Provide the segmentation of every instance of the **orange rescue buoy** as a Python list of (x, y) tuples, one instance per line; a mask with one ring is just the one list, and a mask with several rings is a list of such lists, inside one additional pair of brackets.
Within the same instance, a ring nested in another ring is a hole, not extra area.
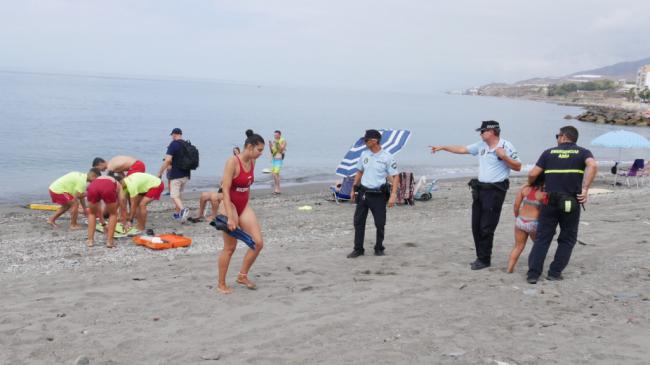
[(162, 235), (150, 236), (137, 236), (133, 237), (133, 242), (139, 245), (147, 247), (154, 250), (160, 250), (173, 248), (186, 247), (192, 244), (192, 239), (187, 237), (173, 234), (160, 234)]

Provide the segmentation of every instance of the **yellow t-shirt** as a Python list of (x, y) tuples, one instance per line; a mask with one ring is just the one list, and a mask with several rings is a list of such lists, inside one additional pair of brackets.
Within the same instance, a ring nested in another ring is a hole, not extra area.
[(126, 190), (131, 197), (148, 192), (152, 188), (158, 187), (162, 183), (161, 179), (153, 175), (146, 173), (141, 173), (137, 172), (139, 173), (134, 173), (125, 178), (124, 181), (126, 185)]
[(70, 193), (68, 194), (74, 195), (78, 193), (85, 193), (88, 184), (87, 181), (87, 174), (80, 172), (71, 172), (56, 180), (49, 186), (49, 190), (57, 194)]

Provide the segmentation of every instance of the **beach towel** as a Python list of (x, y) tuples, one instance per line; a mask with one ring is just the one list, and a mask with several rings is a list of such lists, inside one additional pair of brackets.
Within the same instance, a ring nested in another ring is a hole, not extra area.
[(414, 178), (412, 172), (403, 172), (399, 173), (399, 180), (400, 178), (397, 194), (397, 199), (396, 203), (399, 204), (414, 205)]

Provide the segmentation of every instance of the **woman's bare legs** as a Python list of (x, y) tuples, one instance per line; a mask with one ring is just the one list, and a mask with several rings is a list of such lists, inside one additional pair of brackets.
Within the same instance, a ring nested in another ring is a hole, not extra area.
[[(237, 244), (237, 240), (233, 237), (224, 232), (223, 235), (224, 242), (224, 246), (222, 251), (219, 256), (218, 261), (218, 279), (217, 290), (223, 294), (229, 294), (233, 291), (231, 287), (227, 286), (226, 281), (226, 277), (232, 255), (234, 254)], [(220, 211), (221, 214), (225, 214), (225, 210), (223, 207)], [(235, 210), (235, 209), (233, 204), (232, 209)]]
[(512, 273), (517, 262), (519, 258), (525, 247), (529, 234), (526, 232), (516, 227), (514, 232), (515, 240), (515, 245), (512, 250), (509, 259), (507, 271), (508, 273)]
[(244, 285), (250, 289), (255, 289), (255, 284), (248, 279), (248, 272), (263, 248), (264, 244), (259, 223), (253, 209), (248, 205), (244, 210), (239, 217), (239, 227), (251, 236), (251, 237), (255, 243), (255, 250), (247, 249), (237, 280), (237, 282)]

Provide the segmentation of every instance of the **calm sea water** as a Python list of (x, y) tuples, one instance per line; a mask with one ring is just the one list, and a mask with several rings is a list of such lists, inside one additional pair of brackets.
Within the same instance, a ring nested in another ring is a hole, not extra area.
[[(193, 175), (190, 187), (199, 190), (215, 187), (233, 147), (243, 145), (245, 129), (250, 128), (269, 139), (275, 129), (281, 129), (289, 144), (282, 179), (291, 184), (336, 180), (334, 169), (349, 147), (367, 128), (406, 128), (413, 132), (408, 145), (398, 156), (399, 168), (441, 178), (476, 174), (476, 159), (470, 156), (458, 156), (445, 153), (431, 155), (427, 146), (433, 144), (469, 144), (480, 139), (475, 131), (481, 120), (496, 119), (502, 123), (502, 137), (514, 143), (524, 163), (532, 164), (543, 149), (554, 144), (556, 129), (568, 123), (562, 118), (567, 114), (579, 114), (579, 108), (507, 99), (455, 96), (443, 94), (426, 95), (372, 92), (289, 88), (190, 81), (175, 81), (0, 72), (0, 120), (5, 145), (0, 164), (3, 177), (0, 187), (0, 202), (22, 203), (31, 200), (47, 200), (47, 188), (52, 181), (70, 171), (86, 171), (96, 155), (106, 159), (119, 154), (132, 155), (144, 161), (150, 173), (158, 171), (170, 139), (169, 133), (173, 127), (182, 127), (185, 137), (199, 148), (201, 155), (200, 167)], [(580, 129), (582, 145), (613, 127), (571, 121)], [(261, 168), (270, 167), (270, 157), (267, 153), (258, 160), (257, 188), (269, 187), (269, 176), (261, 173)], [(618, 151), (592, 147), (598, 159), (611, 161), (617, 157)], [(626, 151), (623, 158), (647, 157), (645, 151)], [(650, 128), (625, 128), (634, 130), (650, 138)]]

